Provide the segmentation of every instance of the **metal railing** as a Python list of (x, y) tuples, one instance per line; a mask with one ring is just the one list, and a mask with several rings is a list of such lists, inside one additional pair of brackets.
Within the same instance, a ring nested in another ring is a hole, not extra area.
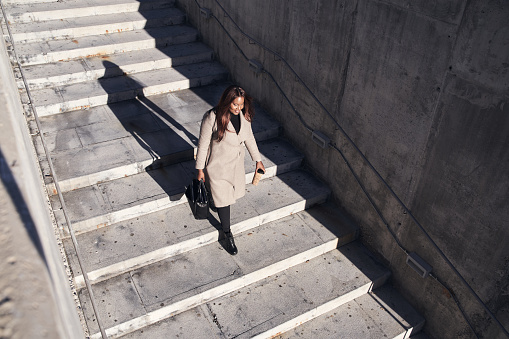
[[(224, 17), (228, 18), (241, 35), (247, 39), (250, 44), (255, 44), (264, 50), (272, 54), (288, 68), (295, 77), (302, 85), (313, 99), (332, 121), (337, 128), (355, 150), (365, 163), (382, 183), (415, 224), (422, 232), (429, 242), (472, 295), (508, 338), (509, 333), (469, 284), (444, 253), (408, 208), (362, 152), (334, 117), (321, 102), (298, 74), (285, 59), (283, 56), (248, 34), (240, 27), (218, 0), (213, 0), (222, 11)], [(399, 240), (381, 211), (376, 204), (341, 149), (335, 145), (331, 144), (328, 145), (338, 152), (344, 161), (371, 205), (401, 250), (408, 255), (408, 252)], [(213, 18), (220, 26), (231, 40), (246, 61), (253, 61), (247, 56), (228, 30), (220, 20), (209, 8), (205, 8), (200, 5), (198, 0), (194, 0), (200, 11), (202, 16), (206, 18)], [(261, 68), (263, 65), (255, 65), (258, 67), (257, 72), (262, 72), (268, 76), (278, 89), (306, 129), (311, 133), (316, 132), (306, 122), (271, 73), (265, 69)], [(447, 290), (453, 298), (463, 316), (474, 334), (478, 336), (456, 296), (446, 284), (434, 274), (428, 274), (433, 278)]]

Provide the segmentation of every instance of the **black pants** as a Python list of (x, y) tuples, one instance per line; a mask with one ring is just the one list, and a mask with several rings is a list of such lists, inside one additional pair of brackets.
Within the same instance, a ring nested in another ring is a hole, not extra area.
[(222, 228), (225, 233), (229, 233), (230, 231), (230, 205), (223, 207), (218, 207), (217, 210), (222, 227)]

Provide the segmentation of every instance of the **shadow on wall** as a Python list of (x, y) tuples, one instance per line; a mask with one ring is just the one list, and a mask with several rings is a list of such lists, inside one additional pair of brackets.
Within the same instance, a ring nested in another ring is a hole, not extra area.
[(33, 220), (30, 214), (29, 209), (22, 194), (11, 170), (1, 150), (0, 151), (0, 178), (5, 189), (15, 207), (29, 237), (41, 258), (47, 267), (46, 257), (43, 250), (41, 241)]

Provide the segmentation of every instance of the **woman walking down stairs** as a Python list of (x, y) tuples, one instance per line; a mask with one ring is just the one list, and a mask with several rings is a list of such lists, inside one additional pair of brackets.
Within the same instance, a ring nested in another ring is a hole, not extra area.
[[(229, 255), (218, 240), (220, 227), (218, 215), (212, 211), (208, 220), (195, 220), (183, 195), (185, 186), (196, 176), (194, 159), (203, 115), (217, 103), (222, 92), (230, 84), (226, 68), (213, 59), (213, 51), (198, 40), (198, 31), (186, 23), (186, 15), (167, 0), (104, 0), (34, 1), (8, 0), (1, 4), (8, 22), (11, 39), (25, 79), (18, 81), (22, 99), (29, 93), (33, 101), (26, 107), (37, 114), (41, 128), (33, 137), (54, 214), (72, 272), (86, 330), (92, 338), (101, 338), (101, 328), (109, 338), (208, 338), (295, 337), (318, 338), (345, 337), (352, 338), (407, 337), (419, 331), (425, 321), (386, 283), (391, 273), (378, 263), (357, 240), (358, 229), (328, 200), (329, 189), (302, 167), (303, 156), (281, 136), (281, 128), (261, 107), (257, 107), (252, 127), (266, 172), (257, 186), (250, 185), (255, 168), (249, 158), (245, 166), (246, 194), (231, 209), (231, 231), (240, 250), (236, 256)], [(27, 114), (28, 126), (33, 126), (34, 114)], [(50, 160), (56, 172), (48, 172)], [(62, 192), (63, 202), (58, 198), (57, 189)]]

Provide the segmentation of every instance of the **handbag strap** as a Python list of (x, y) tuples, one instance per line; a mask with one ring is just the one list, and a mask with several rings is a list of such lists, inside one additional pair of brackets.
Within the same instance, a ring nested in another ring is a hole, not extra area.
[(205, 184), (204, 184), (203, 180), (201, 180), (199, 181), (198, 190), (198, 195), (197, 200), (204, 203), (207, 202), (207, 197)]

